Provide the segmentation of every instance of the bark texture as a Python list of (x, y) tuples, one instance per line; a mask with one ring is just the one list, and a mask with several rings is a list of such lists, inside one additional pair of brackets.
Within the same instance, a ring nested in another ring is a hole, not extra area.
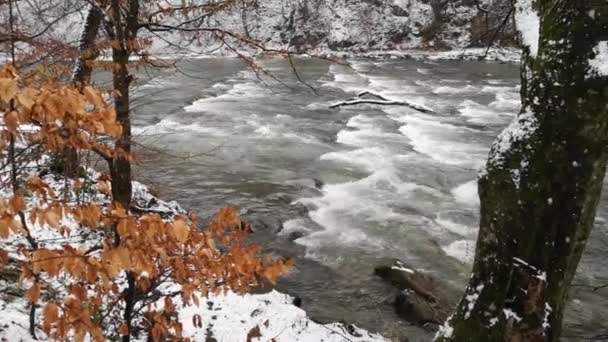
[[(96, 41), (103, 17), (103, 13), (95, 6), (91, 6), (88, 11), (82, 31), (79, 43), (79, 56), (76, 61), (72, 77), (72, 83), (81, 90), (85, 86), (90, 84), (93, 67), (93, 63), (98, 56), (98, 52), (95, 46)], [(67, 177), (76, 177), (78, 174), (79, 161), (77, 152), (74, 148), (66, 147), (62, 153), (54, 156), (55, 159), (54, 164), (59, 168), (58, 172), (63, 174)]]
[(604, 0), (574, 1), (538, 0), (532, 4), (540, 19), (540, 39), (537, 54), (530, 53), (534, 48), (528, 48), (522, 66), (522, 110), (515, 122), (500, 135), (492, 147), (486, 169), (479, 177), (479, 194), (481, 201), (480, 228), (472, 276), (463, 298), (453, 315), (438, 332), (437, 341), (559, 341), (567, 293), (592, 228), (606, 168), (608, 131), (608, 78), (592, 71), (589, 61), (595, 58), (595, 47), (608, 41), (608, 3)]
[[(137, 34), (139, 27), (138, 17), (139, 13), (139, 0), (131, 0), (127, 1), (127, 8), (123, 16), (121, 0), (112, 0), (111, 4), (112, 12), (112, 21), (106, 24), (106, 28), (113, 42), (112, 46), (113, 76), (114, 102), (118, 120), (122, 126), (122, 134), (116, 143), (116, 148), (122, 151), (126, 155), (130, 155), (131, 149), (130, 93), (129, 89), (132, 79), (128, 68), (129, 58), (133, 51), (134, 42), (137, 38)], [(130, 206), (132, 194), (132, 172), (130, 159), (123, 157), (112, 158), (109, 165), (112, 182), (112, 191), (113, 199), (128, 210)]]
[(97, 6), (91, 6), (88, 10), (79, 44), (79, 52), (80, 54), (73, 71), (72, 82), (77, 86), (81, 87), (90, 83), (93, 66), (93, 63), (99, 54), (95, 44), (102, 21), (103, 17), (103, 14)]

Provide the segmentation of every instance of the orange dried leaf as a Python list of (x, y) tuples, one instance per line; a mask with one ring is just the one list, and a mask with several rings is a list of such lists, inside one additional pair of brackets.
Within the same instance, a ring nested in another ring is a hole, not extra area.
[(15, 95), (17, 91), (17, 83), (15, 79), (9, 78), (0, 78), (0, 100), (1, 100), (7, 103), (14, 98)]
[(190, 232), (190, 228), (187, 223), (184, 219), (180, 217), (175, 220), (172, 226), (173, 226), (173, 232), (175, 239), (181, 243), (185, 243), (188, 239)]
[(119, 332), (121, 336), (125, 336), (129, 335), (129, 330), (127, 324), (123, 322), (124, 323), (121, 323), (119, 330)]
[(36, 96), (37, 96), (39, 92), (34, 89), (28, 88), (20, 91), (17, 95), (17, 100), (21, 105), (29, 110), (31, 110), (33, 107), (35, 103)]
[(50, 324), (57, 322), (57, 319), (59, 319), (59, 310), (56, 303), (50, 302), (44, 306), (44, 310), (42, 311), (42, 315), (44, 318), (45, 325), (47, 322)]
[(9, 204), (12, 210), (15, 212), (23, 211), (26, 207), (24, 198), (20, 195), (16, 195), (10, 200)]
[(33, 303), (37, 302), (38, 299), (40, 295), (40, 292), (41, 288), (39, 283), (35, 282), (26, 293), (26, 298), (28, 302)]
[(7, 129), (11, 132), (15, 133), (19, 123), (19, 114), (15, 111), (11, 111), (4, 114), (4, 122), (7, 128)]

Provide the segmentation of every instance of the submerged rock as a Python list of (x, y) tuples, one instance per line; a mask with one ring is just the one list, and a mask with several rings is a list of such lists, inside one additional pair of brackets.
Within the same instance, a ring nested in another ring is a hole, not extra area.
[(428, 327), (430, 323), (441, 324), (446, 320), (451, 309), (446, 292), (443, 287), (436, 278), (426, 273), (422, 273), (398, 260), (396, 260), (388, 265), (382, 265), (375, 268), (375, 274), (396, 287), (401, 292), (395, 297), (394, 305), (397, 312), (401, 317), (410, 322)]

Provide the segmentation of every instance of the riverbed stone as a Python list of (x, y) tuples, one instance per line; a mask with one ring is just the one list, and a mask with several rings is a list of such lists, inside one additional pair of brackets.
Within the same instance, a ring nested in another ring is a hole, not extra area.
[(395, 260), (390, 263), (376, 267), (374, 273), (397, 288), (398, 292), (393, 303), (397, 312), (401, 317), (410, 322), (421, 325), (429, 325), (429, 323), (434, 323), (439, 324), (446, 320), (450, 310), (450, 304), (445, 289), (438, 279), (427, 273), (421, 272), (399, 260)]

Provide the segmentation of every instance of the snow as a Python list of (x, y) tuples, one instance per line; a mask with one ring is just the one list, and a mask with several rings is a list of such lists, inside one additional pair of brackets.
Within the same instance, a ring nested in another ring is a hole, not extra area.
[[(185, 336), (190, 336), (193, 341), (205, 341), (209, 336), (221, 341), (239, 341), (244, 340), (251, 329), (259, 327), (261, 336), (259, 341), (315, 341), (388, 341), (378, 335), (369, 333), (356, 327), (333, 323), (324, 325), (311, 321), (307, 316), (305, 311), (293, 305), (293, 297), (275, 291), (266, 294), (252, 295), (248, 294), (241, 296), (231, 292), (222, 295), (210, 297), (206, 303), (202, 303), (200, 307), (192, 306), (186, 307), (179, 311), (180, 319), (184, 324)], [(195, 328), (192, 323), (192, 318), (196, 313), (203, 318), (203, 328)]]
[(504, 161), (505, 154), (510, 150), (513, 144), (521, 142), (532, 135), (536, 131), (538, 124), (534, 115), (534, 114), (528, 111), (520, 114), (506, 129), (502, 131), (491, 147), (489, 164), (496, 166), (501, 165)]
[[(320, 324), (313, 321), (307, 316), (305, 311), (293, 305), (293, 297), (274, 291), (264, 294), (253, 295), (247, 294), (242, 296), (231, 292), (210, 297), (202, 302), (200, 306), (184, 306), (180, 303), (175, 303), (180, 320), (183, 324), (183, 337), (189, 337), (194, 341), (204, 341), (214, 337), (218, 342), (244, 341), (251, 330), (258, 326), (261, 336), (253, 341), (268, 341), (272, 340), (289, 342), (294, 341), (321, 341), (336, 342), (349, 341), (384, 342), (388, 341), (379, 335), (370, 333), (354, 326), (335, 323), (327, 324)], [(29, 321), (27, 305), (23, 298), (15, 297), (12, 301), (0, 300), (0, 309), (2, 313), (0, 317), (0, 341), (12, 341), (31, 342), (36, 341), (29, 335)], [(193, 315), (199, 315), (202, 319), (202, 327), (195, 327), (193, 323)], [(37, 330), (38, 341), (49, 341), (42, 332)], [(133, 341), (146, 341), (146, 337), (142, 337)]]
[(589, 60), (590, 72), (589, 76), (608, 77), (608, 41), (600, 41), (594, 49), (595, 57)]
[(529, 48), (529, 53), (531, 57), (536, 57), (539, 49), (540, 27), (540, 19), (537, 12), (533, 7), (533, 0), (518, 0), (516, 6), (515, 20), (517, 28), (520, 33), (522, 39), (522, 43)]
[(484, 284), (480, 284), (475, 288), (473, 292), (468, 294), (465, 296), (465, 300), (468, 304), (467, 305), (467, 310), (465, 313), (465, 319), (469, 318), (473, 310), (480, 295), (484, 288)]
[(547, 331), (550, 327), (549, 318), (551, 314), (552, 310), (552, 308), (549, 304), (545, 302), (545, 306), (543, 322), (542, 325), (544, 332), (548, 332)]
[(517, 322), (519, 322), (523, 319), (513, 311), (510, 309), (503, 309), (503, 313), (505, 317), (507, 320), (512, 319), (513, 319)]
[[(261, 337), (253, 341), (344, 341), (388, 341), (381, 336), (370, 333), (354, 326), (337, 323), (321, 324), (315, 322), (307, 316), (306, 312), (293, 304), (294, 300), (291, 296), (274, 291), (264, 294), (247, 294), (243, 296), (230, 292), (218, 295), (211, 295), (203, 300), (200, 307), (183, 305), (178, 298), (173, 301), (184, 328), (184, 335), (190, 337), (195, 341), (203, 341), (212, 336), (218, 341), (244, 341), (251, 329), (258, 327)], [(13, 341), (34, 342), (29, 333), (28, 305), (22, 295), (11, 296), (6, 289), (13, 287), (18, 290), (28, 285), (0, 282), (0, 288), (4, 289), (0, 298), (0, 341)], [(71, 230), (70, 237), (64, 237), (56, 230), (28, 222), (32, 235), (39, 241), (51, 241), (58, 245), (69, 244), (77, 248), (86, 248), (100, 239), (90, 237), (84, 239), (78, 226), (73, 218), (66, 216), (61, 222)], [(135, 205), (148, 211), (168, 214), (184, 213), (183, 209), (175, 202), (166, 202), (153, 196), (145, 185), (134, 181), (133, 188)], [(17, 245), (25, 243), (23, 236), (13, 236), (8, 239), (0, 241), (0, 248), (9, 251), (12, 257), (19, 257), (14, 251)], [(43, 179), (57, 194), (61, 193), (66, 181), (61, 177), (49, 174)], [(88, 177), (93, 183), (91, 188), (95, 189), (100, 175), (92, 170), (88, 170)], [(107, 205), (107, 199), (104, 195), (93, 193), (90, 200)], [(191, 319), (197, 313), (202, 319), (202, 327), (195, 328)], [(65, 290), (63, 282), (55, 281), (50, 284), (57, 291)], [(0, 189), (0, 197), (10, 197), (10, 189)], [(38, 331), (38, 341), (47, 341), (43, 333)], [(164, 286), (170, 289), (175, 289), (176, 284), (169, 283)], [(28, 199), (28, 208), (36, 204)], [(141, 336), (139, 340), (145, 341), (147, 336)], [(31, 168), (32, 172), (37, 172), (37, 168)], [(40, 321), (40, 310), (38, 310), (38, 321)], [(162, 303), (157, 303), (156, 306), (162, 307)]]
[(451, 327), (451, 322), (452, 316), (450, 316), (443, 325), (439, 326), (439, 329), (435, 336), (435, 339), (441, 338), (445, 338), (448, 339), (452, 337), (454, 330), (452, 326)]
[(392, 269), (405, 272), (408, 273), (413, 274), (416, 272), (412, 269), (407, 267), (400, 261), (395, 261), (394, 265), (390, 268)]
[[(302, 1), (269, 0), (258, 2), (243, 15), (240, 6), (233, 6), (213, 16), (212, 20), (206, 21), (204, 25), (221, 28), (239, 35), (246, 33), (270, 49), (296, 51), (302, 51), (319, 56), (387, 58), (406, 58), (430, 52), (410, 53), (412, 49), (432, 49), (440, 44), (450, 51), (429, 54), (439, 59), (475, 59), (485, 53), (485, 47), (471, 49), (471, 21), (481, 14), (475, 5), (458, 2), (443, 7), (440, 14), (428, 1), (398, 0), (375, 1)], [(158, 32), (160, 38), (142, 30), (140, 34), (142, 38), (149, 38), (152, 42), (149, 52), (154, 56), (186, 55), (190, 58), (217, 56), (235, 56), (234, 52), (227, 48), (212, 35), (200, 35), (194, 44), (191, 35), (186, 35), (181, 32)], [(82, 32), (81, 28), (88, 7), (84, 6), (56, 24), (43, 36), (77, 45)], [(36, 9), (23, 3), (19, 8), (22, 13), (23, 25), (35, 32), (44, 29), (45, 23), (35, 18)], [(492, 48), (486, 60), (513, 61), (519, 59), (517, 49), (503, 49)], [(239, 52), (251, 57), (264, 53), (241, 42), (229, 41)], [(56, 6), (49, 6), (51, 17), (59, 16), (64, 8), (72, 5), (66, 0), (49, 0)], [(434, 37), (423, 37), (424, 30), (432, 26), (440, 15), (443, 23)], [(163, 24), (177, 24), (182, 18), (167, 16), (160, 19)]]

